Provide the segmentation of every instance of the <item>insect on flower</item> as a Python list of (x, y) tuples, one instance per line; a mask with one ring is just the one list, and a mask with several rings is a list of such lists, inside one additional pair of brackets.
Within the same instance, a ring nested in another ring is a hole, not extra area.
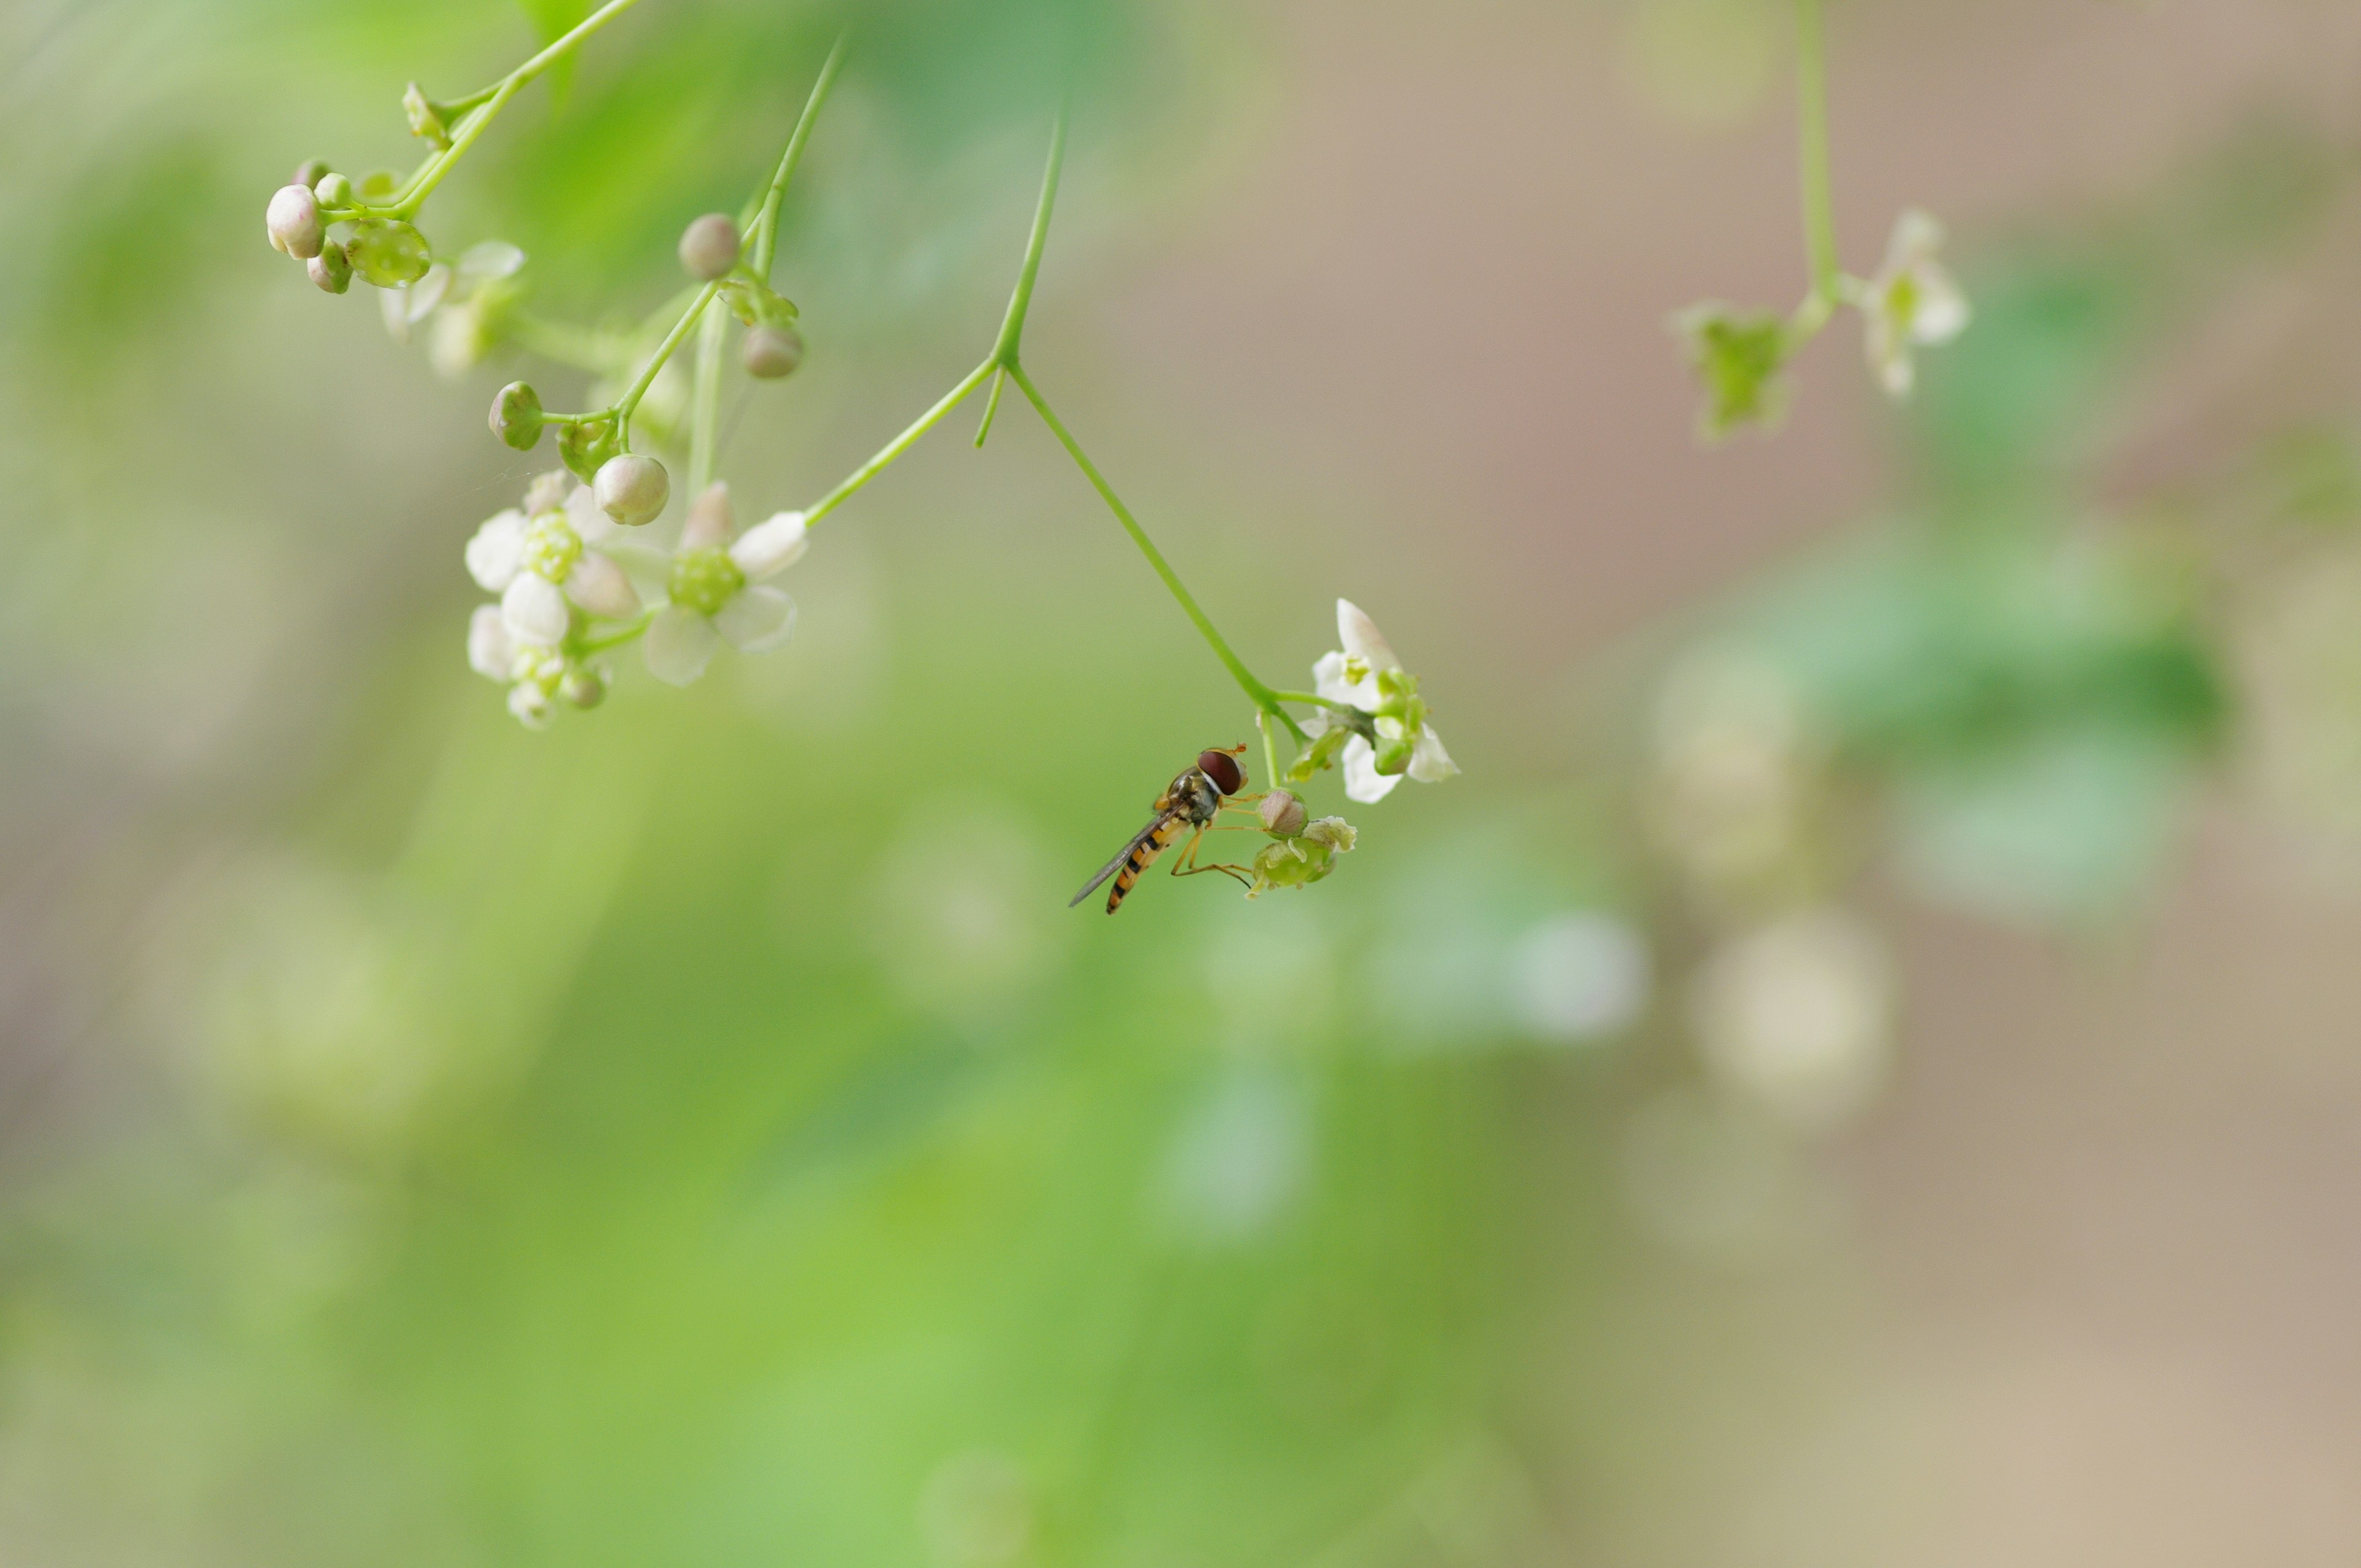
[(1200, 842), (1224, 807), (1245, 806), (1261, 796), (1239, 796), (1247, 778), (1236, 759), (1246, 748), (1243, 743), (1226, 750), (1210, 749), (1200, 752), (1194, 763), (1176, 776), (1155, 802), (1150, 821), (1075, 894), (1069, 906), (1078, 905), (1111, 876), (1115, 879), (1107, 899), (1106, 913), (1115, 914), (1143, 872), (1183, 832), (1192, 828), (1196, 831), (1173, 867), (1175, 876), (1213, 870), (1245, 883), (1247, 879), (1235, 868), (1219, 864), (1198, 865), (1195, 861)]

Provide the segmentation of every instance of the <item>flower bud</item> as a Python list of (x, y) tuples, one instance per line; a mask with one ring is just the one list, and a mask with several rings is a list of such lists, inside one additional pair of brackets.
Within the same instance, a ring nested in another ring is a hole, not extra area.
[(708, 281), (726, 276), (736, 265), (742, 242), (734, 219), (719, 213), (702, 215), (687, 225), (679, 240), (678, 254), (683, 267), (693, 277)]
[(566, 701), (578, 708), (587, 709), (595, 707), (603, 702), (609, 688), (608, 674), (603, 667), (577, 665), (567, 671), (561, 684), (561, 693)]
[(802, 338), (791, 329), (759, 324), (745, 334), (741, 350), (744, 366), (749, 375), (758, 378), (781, 378), (793, 373), (800, 366), (805, 347)]
[(310, 188), (316, 187), (318, 181), (331, 172), (330, 165), (324, 159), (314, 158), (298, 165), (291, 177), (291, 182)]
[(269, 204), (266, 216), (268, 236), (273, 247), (298, 259), (308, 259), (319, 254), (324, 240), (324, 229), (313, 192), (302, 184), (290, 184), (275, 193)]
[(355, 205), (354, 190), (350, 180), (341, 173), (328, 172), (312, 186), (316, 200), (323, 207), (346, 208)]
[(502, 443), (519, 451), (530, 450), (538, 443), (544, 424), (544, 410), (535, 389), (521, 380), (503, 387), (497, 395), (489, 417), (490, 430)]
[(1277, 838), (1292, 838), (1305, 831), (1306, 814), (1301, 802), (1293, 794), (1282, 789), (1273, 789), (1265, 795), (1257, 809), (1265, 831)]
[(412, 134), (428, 140), (439, 148), (447, 148), (450, 144), (449, 135), (438, 110), (425, 96), (421, 87), (414, 82), (408, 85), (402, 99), (403, 107)]
[(332, 294), (343, 294), (349, 289), (352, 270), (343, 247), (335, 241), (324, 242), (319, 253), (305, 262), (307, 273), (317, 287)]
[(620, 450), (613, 419), (604, 417), (562, 425), (557, 439), (557, 450), (562, 462), (587, 485), (593, 482), (600, 467)]
[(726, 481), (715, 480), (690, 501), (685, 520), (678, 546), (685, 551), (723, 547), (729, 543), (736, 529), (730, 488)]
[(669, 478), (664, 466), (653, 457), (637, 454), (625, 454), (610, 458), (598, 468), (593, 485), (597, 503), (616, 523), (636, 527), (653, 521), (662, 513), (669, 495)]
[[(401, 288), (425, 277), (431, 266), (431, 250), (423, 236), (409, 223), (396, 219), (367, 218), (356, 222), (345, 247), (355, 272), (367, 283), (381, 289)], [(311, 192), (302, 192), (308, 203), (312, 198)]]

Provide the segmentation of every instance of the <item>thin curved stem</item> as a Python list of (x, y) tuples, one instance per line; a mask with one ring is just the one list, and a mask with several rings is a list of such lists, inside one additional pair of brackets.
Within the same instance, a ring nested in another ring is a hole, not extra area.
[(692, 419), (689, 493), (692, 498), (702, 493), (712, 481), (716, 457), (717, 434), (726, 317), (719, 311), (708, 311), (702, 320), (697, 351)]
[(613, 406), (627, 450), (629, 420), (663, 367), (720, 289), (719, 280), (704, 285), (653, 353), (631, 388)]
[(842, 503), (881, 473), (985, 380), (996, 367), (989, 358), (978, 366), (908, 427), (805, 511), (807, 523), (814, 522)]
[(748, 233), (747, 244), (750, 268), (757, 278), (768, 281), (775, 249), (777, 216), (783, 197), (804, 151), (805, 145), (840, 67), (848, 38), (840, 32), (825, 61), (784, 151), (776, 170), (760, 203), (759, 214)]
[(1014, 372), (1017, 367), (1022, 336), (1041, 260), (1061, 172), (1068, 117), (1062, 106), (1055, 117), (1039, 198), (1020, 274), (992, 356), (993, 362)]
[(631, 621), (611, 631), (581, 639), (577, 646), (581, 652), (593, 653), (628, 643), (642, 635), (652, 622), (655, 611), (647, 609)]
[(1020, 364), (1009, 364), (1007, 373), (1115, 515), (1236, 683), (1260, 710), (1280, 720), (1300, 742), (1307, 739), (1300, 726), (1280, 705), (1280, 695), (1257, 678), (1227, 644), (1140, 524), (1056, 414)]

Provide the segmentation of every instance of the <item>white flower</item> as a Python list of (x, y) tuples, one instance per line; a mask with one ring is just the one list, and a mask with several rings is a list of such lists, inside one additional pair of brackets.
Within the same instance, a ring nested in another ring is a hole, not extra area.
[(456, 378), (482, 361), (496, 345), (500, 318), (517, 295), (517, 286), (507, 282), (525, 265), (524, 252), (504, 241), (491, 240), (479, 243), (462, 254), (456, 267), (438, 262), (409, 288), (385, 291), (380, 304), (386, 327), (396, 342), (408, 343), (414, 326), (432, 318), (429, 357), (435, 369), (448, 378)]
[[(1407, 761), (1389, 772), (1379, 772), (1380, 750), (1354, 725), (1356, 732), (1345, 744), (1342, 760), (1347, 797), (1364, 804), (1382, 800), (1398, 784), (1403, 773), (1422, 783), (1437, 783), (1459, 772), (1432, 726), (1425, 722), (1425, 705), (1416, 696), (1416, 685), (1373, 622), (1358, 607), (1341, 598), (1337, 602), (1337, 625), (1343, 650), (1325, 653), (1313, 666), (1316, 694), (1325, 702), (1371, 716), (1368, 727), (1388, 753), (1398, 753), (1408, 740)], [(1324, 709), (1306, 721), (1305, 728), (1315, 739), (1340, 722)]]
[(656, 613), (644, 640), (643, 657), (651, 673), (669, 684), (686, 686), (700, 675), (723, 641), (746, 652), (766, 652), (785, 644), (792, 635), (796, 606), (785, 593), (761, 581), (782, 571), (801, 556), (807, 545), (806, 521), (801, 512), (781, 512), (732, 540), (733, 522), (726, 483), (715, 482), (691, 504), (678, 546), (670, 557), (666, 605)]
[(1898, 400), (1908, 396), (1915, 383), (1915, 346), (1941, 345), (1959, 335), (1969, 323), (1971, 313), (1967, 299), (1936, 257), (1944, 238), (1943, 225), (1927, 213), (1913, 208), (1902, 214), (1893, 232), (1886, 258), (1879, 272), (1861, 285), (1856, 301), (1864, 316), (1866, 354), (1872, 368), (1889, 395)]
[(511, 630), (522, 641), (554, 645), (564, 640), (572, 620), (568, 600), (594, 616), (624, 620), (640, 612), (640, 598), (621, 567), (603, 553), (588, 547), (591, 540), (605, 541), (614, 529), (587, 499), (588, 492), (560, 473), (537, 477), (528, 493), (525, 509), (507, 509), (482, 524), (466, 548), (468, 573), (488, 591), (501, 594), (501, 610)]

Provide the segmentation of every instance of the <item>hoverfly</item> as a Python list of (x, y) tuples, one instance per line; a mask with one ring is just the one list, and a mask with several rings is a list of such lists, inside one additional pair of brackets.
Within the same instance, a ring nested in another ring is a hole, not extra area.
[(1106, 902), (1107, 914), (1115, 914), (1144, 870), (1186, 829), (1196, 831), (1172, 869), (1175, 876), (1213, 870), (1244, 881), (1234, 867), (1194, 863), (1199, 843), (1226, 803), (1243, 788), (1247, 779), (1235, 758), (1246, 750), (1242, 744), (1227, 750), (1210, 749), (1200, 752), (1194, 763), (1175, 777), (1154, 804), (1151, 819), (1117, 855), (1090, 879), (1070, 903), (1070, 907), (1079, 905), (1112, 875), (1115, 878)]

